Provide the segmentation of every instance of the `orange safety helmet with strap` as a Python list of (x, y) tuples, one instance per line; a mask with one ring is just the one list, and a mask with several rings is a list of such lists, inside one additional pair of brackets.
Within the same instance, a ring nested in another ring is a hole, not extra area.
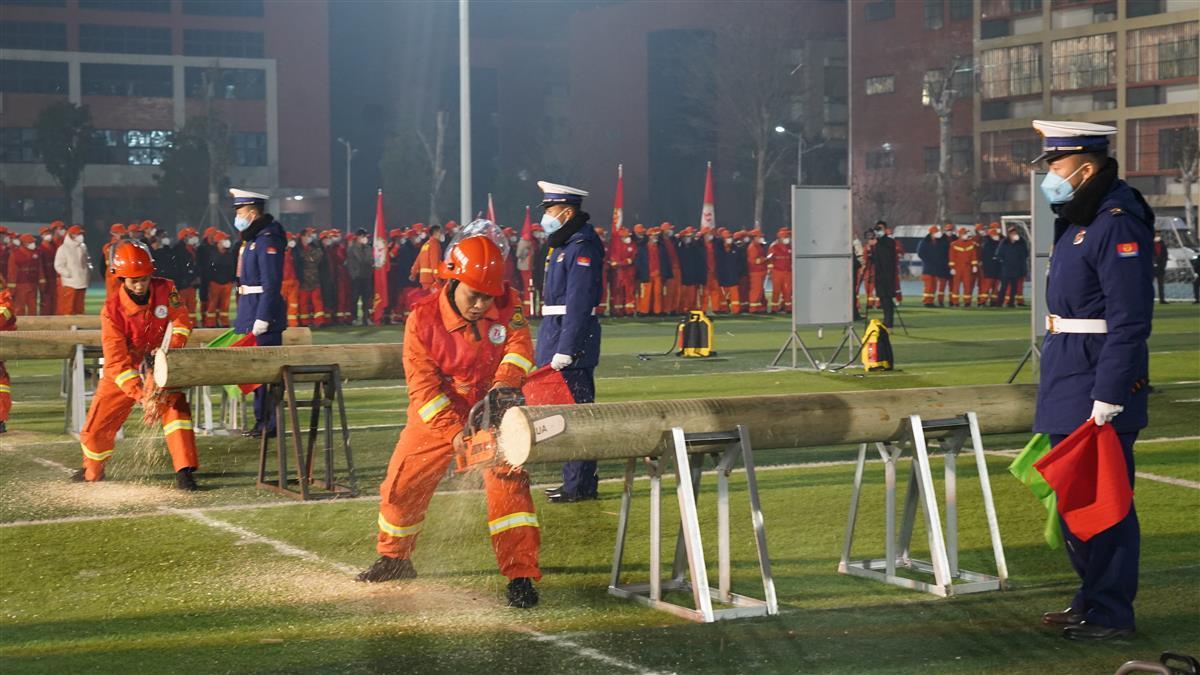
[(473, 236), (462, 240), (453, 248), (443, 262), (439, 271), (439, 276), (444, 279), (456, 279), (476, 290), (492, 296), (500, 296), (505, 294), (505, 262), (499, 246), (486, 236)]
[(120, 278), (135, 278), (153, 275), (155, 268), (151, 253), (147, 245), (141, 242), (126, 241), (118, 244), (113, 251), (110, 266), (110, 274)]

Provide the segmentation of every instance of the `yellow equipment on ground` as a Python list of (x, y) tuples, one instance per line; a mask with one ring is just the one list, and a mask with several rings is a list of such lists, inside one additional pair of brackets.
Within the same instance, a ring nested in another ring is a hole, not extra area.
[(864, 368), (867, 372), (882, 370), (892, 370), (894, 365), (889, 330), (881, 321), (873, 319), (869, 323), (863, 337), (863, 347), (861, 351), (861, 357)]
[(678, 355), (686, 358), (695, 357), (710, 357), (714, 351), (714, 335), (713, 324), (703, 311), (689, 311), (687, 318), (681, 321), (678, 327), (678, 340), (679, 350)]

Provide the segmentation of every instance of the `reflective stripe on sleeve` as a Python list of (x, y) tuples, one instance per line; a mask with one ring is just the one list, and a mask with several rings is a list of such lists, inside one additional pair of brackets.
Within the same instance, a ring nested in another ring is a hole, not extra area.
[(114, 379), (114, 380), (118, 387), (122, 387), (125, 383), (134, 378), (138, 378), (138, 372), (133, 369), (128, 369), (118, 374)]
[(385, 519), (381, 512), (378, 517), (378, 525), (380, 530), (386, 534), (395, 537), (409, 537), (418, 534), (421, 530), (423, 522), (419, 522), (410, 526), (397, 526), (390, 523)]
[(0, 393), (11, 393), (11, 389), (10, 385), (4, 384), (0, 384)]
[(172, 333), (178, 335), (189, 336), (192, 331), (190, 328), (180, 326), (176, 327), (172, 326)]
[(533, 363), (521, 355), (516, 353), (508, 353), (502, 358), (501, 365), (510, 364), (519, 367), (527, 374), (533, 369), (534, 365)]
[(188, 419), (178, 419), (163, 425), (163, 429), (164, 435), (168, 435), (176, 431), (185, 430), (190, 430), (194, 429), (192, 420)]
[(516, 512), (488, 522), (490, 534), (494, 536), (507, 530), (519, 527), (531, 527), (540, 528), (536, 514), (527, 512)]
[(435, 417), (440, 412), (450, 405), (450, 401), (445, 394), (439, 394), (438, 396), (420, 407), (418, 413), (422, 420), (427, 423)]
[(87, 446), (81, 443), (82, 450), (85, 457), (94, 461), (107, 461), (114, 451), (111, 449), (107, 451), (96, 453), (98, 452), (93, 452), (87, 448)]

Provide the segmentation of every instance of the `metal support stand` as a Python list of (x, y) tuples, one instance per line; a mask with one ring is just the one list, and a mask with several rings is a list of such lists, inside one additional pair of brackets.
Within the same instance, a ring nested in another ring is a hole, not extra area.
[(216, 435), (227, 436), (245, 428), (245, 394), (231, 395), (228, 387), (220, 387), (220, 401), (215, 413), (212, 398), (212, 387), (205, 385), (190, 389), (190, 399), (193, 411), (198, 411), (200, 421), (196, 432), (205, 435)]
[[(671, 578), (664, 582), (661, 577), (661, 498), (662, 460), (650, 458), (644, 460), (650, 476), (650, 577), (648, 583), (621, 584), (622, 564), (632, 500), (633, 482), (637, 459), (627, 461), (609, 593), (697, 622), (778, 614), (778, 605), (767, 550), (765, 530), (748, 433), (740, 424), (734, 432), (687, 434), (679, 426), (672, 429), (681, 523), (677, 538)], [(762, 600), (732, 593), (729, 524), (729, 493), (728, 478), (739, 455), (746, 470), (750, 506), (764, 596)], [(715, 445), (712, 455), (717, 458), (718, 588), (711, 588), (705, 562), (696, 502), (704, 455), (699, 455), (694, 465), (688, 453), (688, 445)], [(679, 605), (662, 599), (663, 590), (691, 592), (694, 607)], [(713, 608), (714, 602), (729, 606)]]
[[(770, 364), (771, 367), (777, 367), (784, 355), (790, 348), (792, 352), (792, 368), (798, 367), (797, 350), (801, 352), (812, 368), (819, 371), (827, 369), (815, 359), (810, 350), (794, 328), (788, 339), (780, 349)], [(861, 342), (854, 328), (853, 322), (845, 325), (842, 338), (826, 365), (834, 363), (852, 339), (856, 342)]]
[[(77, 439), (85, 423), (90, 402), (102, 373), (103, 363), (103, 352), (101, 348), (75, 345), (72, 357), (66, 361), (64, 369), (66, 398), (65, 409), (64, 431)], [(118, 430), (117, 438), (123, 438), (123, 430)]]
[[(903, 445), (886, 442), (874, 443), (885, 465), (886, 497), (886, 538), (884, 559), (850, 560), (868, 443), (860, 446), (843, 549), (838, 569), (842, 573), (884, 581), (902, 587), (927, 592), (942, 597), (1003, 589), (1008, 575), (977, 418), (973, 411), (948, 419), (923, 421), (917, 414), (910, 416), (906, 441), (912, 445), (913, 457), (899, 536), (896, 531), (896, 462), (903, 453)], [(956, 459), (969, 436), (975, 458), (997, 572), (995, 576), (960, 569), (958, 563), (958, 531)], [(945, 500), (946, 517), (944, 534), (930, 466), (927, 440), (936, 439), (944, 452)], [(918, 500), (922, 510), (928, 535), (931, 562), (910, 558), (910, 547)], [(933, 576), (933, 584), (897, 575), (897, 568)]]
[(1018, 364), (1006, 381), (1007, 384), (1012, 384), (1025, 365), (1033, 358), (1040, 361), (1041, 356), (1040, 351), (1035, 344), (1031, 344)]
[[(268, 483), (267, 472), (269, 441), (265, 427), (260, 438), (260, 455), (257, 485), (284, 495), (303, 500), (318, 498), (348, 497), (357, 495), (357, 485), (343, 396), (339, 366), (333, 365), (285, 366), (281, 368), (281, 383), (269, 385), (269, 394), (275, 410), (277, 432), (276, 443), (278, 461), (276, 479)], [(343, 449), (345, 454), (348, 486), (337, 484), (334, 478), (334, 427), (333, 408), (336, 402)], [(297, 382), (314, 382), (313, 396), (309, 403), (310, 417), (306, 444), (301, 437), (298, 403), (295, 390)], [(313, 457), (323, 413), (324, 417), (322, 452), (324, 461), (323, 480), (313, 479)], [(296, 462), (296, 478), (289, 481), (287, 463), (287, 440), (290, 433)], [(319, 485), (327, 493), (314, 495), (309, 485)], [(293, 481), (298, 489), (288, 487)]]

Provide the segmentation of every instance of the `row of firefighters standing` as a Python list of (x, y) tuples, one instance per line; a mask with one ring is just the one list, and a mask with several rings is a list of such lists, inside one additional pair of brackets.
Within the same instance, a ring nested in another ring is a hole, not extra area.
[(956, 306), (970, 307), (974, 298), (975, 306), (1024, 306), (1024, 281), (1028, 271), (1029, 249), (1018, 228), (1012, 226), (1004, 235), (998, 222), (985, 229), (980, 223), (974, 230), (961, 226), (956, 233), (954, 226), (948, 223), (942, 229), (931, 225), (928, 233), (918, 246), (917, 253), (922, 263), (923, 301), (924, 306)]

